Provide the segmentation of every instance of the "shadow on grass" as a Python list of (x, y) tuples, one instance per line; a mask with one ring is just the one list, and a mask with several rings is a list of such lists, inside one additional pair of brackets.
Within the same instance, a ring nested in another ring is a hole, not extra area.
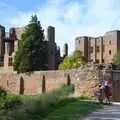
[[(66, 120), (70, 118), (81, 116), (87, 115), (90, 112), (94, 110), (99, 107), (99, 104), (95, 102), (91, 101), (85, 101), (75, 98), (65, 98), (54, 104), (53, 103), (46, 106), (43, 106), (41, 102), (41, 100), (33, 100), (35, 101), (31, 104), (27, 103), (27, 104), (23, 106), (19, 106), (19, 107), (11, 111), (12, 112), (8, 114), (7, 117), (5, 112), (4, 115), (0, 115), (0, 120)], [(21, 108), (22, 110), (22, 111), (20, 110)]]
[(98, 102), (88, 101), (82, 101), (78, 99), (73, 98), (71, 99), (67, 99), (63, 100), (55, 106), (53, 107), (55, 108), (51, 110), (53, 111), (48, 112), (46, 116), (42, 117), (43, 118), (38, 120), (66, 120), (72, 118), (74, 118), (87, 115), (89, 113), (92, 111), (93, 111), (100, 107), (100, 104), (96, 103)]

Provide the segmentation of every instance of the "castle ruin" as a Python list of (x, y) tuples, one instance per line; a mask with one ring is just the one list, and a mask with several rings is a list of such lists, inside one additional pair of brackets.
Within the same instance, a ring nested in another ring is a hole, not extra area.
[(120, 32), (119, 30), (116, 30), (112, 31), (106, 32), (104, 36), (94, 37), (84, 36), (76, 37), (75, 40), (75, 48), (76, 50), (80, 50), (84, 53), (83, 54), (89, 62), (100, 64), (99, 63), (105, 64), (112, 63), (114, 59), (114, 58), (120, 49)]
[[(6, 71), (10, 72), (13, 71), (13, 60), (14, 60), (13, 58), (15, 53), (18, 49), (19, 44), (21, 39), (22, 34), (25, 32), (25, 27), (17, 28), (10, 28), (9, 32), (7, 34), (5, 31), (5, 27), (1, 26), (0, 27), (0, 72), (4, 72), (2, 71), (8, 72)], [(47, 40), (48, 56), (48, 65), (47, 63), (48, 70), (53, 70), (57, 69), (60, 62), (61, 57), (60, 56), (60, 48), (56, 45), (55, 40), (55, 28), (51, 26), (48, 26), (47, 31), (47, 37), (46, 42)]]

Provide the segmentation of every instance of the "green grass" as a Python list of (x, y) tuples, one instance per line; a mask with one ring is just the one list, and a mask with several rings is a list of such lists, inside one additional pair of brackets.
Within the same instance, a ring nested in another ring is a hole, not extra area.
[(64, 86), (60, 89), (55, 90), (57, 91), (50, 92), (40, 96), (25, 96), (8, 95), (4, 101), (0, 102), (1, 106), (2, 105), (4, 104), (4, 108), (0, 110), (0, 120), (66, 120), (86, 115), (90, 112), (100, 107), (100, 106), (97, 102), (89, 101), (85, 101), (89, 99), (88, 98), (83, 96), (78, 98), (68, 98), (67, 95), (72, 92), (73, 92), (73, 86)]
[[(54, 105), (55, 104), (52, 104), (46, 107), (41, 106), (40, 102), (39, 101), (33, 104), (29, 104), (29, 101), (26, 108), (26, 104), (25, 106), (17, 107), (19, 108), (10, 109), (2, 115), (0, 115), (0, 120), (66, 120), (70, 119), (87, 115), (88, 113), (97, 109), (98, 108), (100, 108), (100, 105), (98, 103), (91, 101), (85, 101), (73, 98), (68, 98), (61, 100), (61, 101)], [(5, 119), (1, 118), (4, 116)]]
[(55, 107), (55, 109), (51, 112), (47, 115), (47, 116), (40, 120), (66, 120), (78, 117), (81, 117), (86, 115), (90, 112), (95, 110), (101, 106), (97, 103), (90, 101), (82, 101), (78, 99), (66, 99), (62, 101)]

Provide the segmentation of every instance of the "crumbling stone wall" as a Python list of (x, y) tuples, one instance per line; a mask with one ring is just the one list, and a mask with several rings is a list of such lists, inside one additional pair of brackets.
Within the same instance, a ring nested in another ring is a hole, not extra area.
[(0, 86), (1, 86), (7, 90), (8, 90), (9, 93), (18, 94), (41, 94), (50, 91), (55, 90), (55, 89), (60, 87), (64, 84), (68, 84), (68, 85), (72, 83), (75, 85), (75, 95), (79, 96), (80, 95), (86, 95), (90, 97), (92, 97), (94, 92), (99, 88), (97, 86), (104, 80), (108, 80), (111, 82), (112, 88), (113, 100), (116, 101), (120, 101), (120, 93), (119, 95), (120, 87), (120, 71), (114, 70), (114, 71), (112, 70), (100, 71), (91, 67), (84, 67), (86, 68), (82, 68), (70, 70), (46, 71), (41, 71), (35, 72), (31, 75), (20, 74), (12, 73), (0, 73)]
[(77, 69), (69, 70), (61, 71), (63, 70), (53, 71), (42, 71), (34, 72), (34, 73), (30, 75), (11, 73), (0, 73), (0, 86), (4, 87), (9, 93), (20, 94), (41, 94), (50, 91), (55, 90), (55, 89), (60, 87), (64, 84), (68, 84), (68, 85), (72, 83), (75, 84), (75, 92), (78, 95), (82, 94), (91, 96), (96, 85), (98, 85), (99, 81), (98, 76), (98, 72), (95, 70), (91, 69), (91, 70), (87, 68), (81, 68)]
[(78, 76), (80, 77), (77, 78), (76, 85), (76, 91), (75, 91), (78, 95), (83, 94), (81, 95), (86, 95), (90, 97), (93, 97), (93, 93), (95, 92), (98, 85), (100, 84), (99, 75), (98, 71), (91, 70), (87, 70), (80, 73), (79, 71)]

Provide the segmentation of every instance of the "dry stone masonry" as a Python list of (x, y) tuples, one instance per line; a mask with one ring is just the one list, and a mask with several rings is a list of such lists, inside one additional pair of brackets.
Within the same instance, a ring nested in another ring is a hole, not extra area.
[(112, 87), (113, 96), (113, 100), (118, 101), (120, 101), (120, 93), (119, 95), (120, 87), (120, 79), (119, 81), (120, 75), (120, 71), (115, 71), (111, 70), (105, 71), (101, 71), (97, 70), (94, 66), (81, 66), (81, 68), (71, 70), (67, 70), (49, 71), (37, 71), (30, 75), (22, 74), (18, 74), (14, 72), (8, 73), (0, 73), (0, 86), (4, 88), (10, 93), (16, 94), (20, 94), (39, 95), (49, 91), (56, 90), (54, 89), (59, 88), (64, 84), (68, 84), (66, 85), (74, 84), (75, 86), (75, 91), (74, 95), (78, 96), (81, 95), (86, 95), (90, 97), (93, 97), (93, 94), (96, 90), (98, 85), (105, 79), (110, 80)]

